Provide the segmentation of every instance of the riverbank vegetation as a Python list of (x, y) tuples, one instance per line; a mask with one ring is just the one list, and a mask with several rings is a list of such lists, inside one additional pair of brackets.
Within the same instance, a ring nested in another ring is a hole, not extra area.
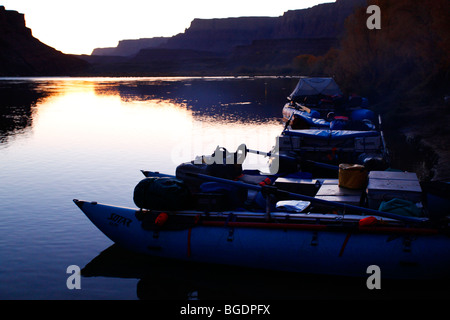
[(409, 139), (424, 146), (430, 147), (437, 155), (433, 171), (430, 175), (435, 179), (450, 179), (450, 106), (447, 100), (450, 93), (450, 24), (448, 17), (450, 10), (450, 2), (446, 0), (369, 0), (368, 5), (374, 4), (381, 8), (381, 29), (367, 29), (366, 22), (369, 16), (364, 8), (359, 9), (346, 20), (346, 33), (342, 40), (338, 49), (333, 48), (323, 56), (301, 55), (295, 58), (295, 66), (298, 74), (313, 75), (332, 75), (344, 90), (350, 90), (369, 97), (377, 110), (382, 113), (386, 127), (397, 129)]

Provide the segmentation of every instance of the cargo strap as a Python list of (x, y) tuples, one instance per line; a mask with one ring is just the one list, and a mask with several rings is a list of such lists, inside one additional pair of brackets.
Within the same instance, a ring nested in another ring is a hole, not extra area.
[[(234, 223), (237, 219), (237, 215), (230, 213), (225, 222), (225, 227), (228, 227), (230, 222)], [(228, 233), (227, 240), (228, 242), (232, 242), (234, 239), (234, 232), (235, 230), (233, 226), (230, 226), (229, 232)]]
[[(369, 227), (377, 225), (380, 222), (375, 217), (371, 216), (370, 216), (360, 220), (358, 224), (358, 228), (365, 227)], [(347, 244), (350, 238), (351, 234), (352, 233), (348, 233), (342, 245), (341, 249), (339, 253), (339, 257), (342, 257)]]
[(343, 244), (339, 253), (339, 257), (342, 257), (343, 254), (346, 246), (348, 242), (351, 235), (351, 233), (348, 233), (343, 243)]

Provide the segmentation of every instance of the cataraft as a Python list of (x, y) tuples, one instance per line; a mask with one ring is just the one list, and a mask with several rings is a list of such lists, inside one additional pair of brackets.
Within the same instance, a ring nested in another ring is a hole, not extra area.
[[(330, 168), (335, 172), (336, 166), (342, 163), (351, 163), (362, 164), (376, 170), (385, 170), (389, 165), (389, 159), (381, 126), (381, 118), (368, 108), (368, 99), (354, 95), (345, 98), (333, 78), (300, 78), (296, 87), (288, 98), (289, 102), (284, 105), (282, 113), (285, 124), (284, 130), (277, 138), (277, 143), (273, 151), (285, 156), (280, 163), (283, 170), (302, 171), (322, 172)], [(330, 166), (319, 166), (317, 164), (327, 164)]]
[(450, 263), (449, 200), (437, 207), (429, 206), (416, 175), (408, 172), (386, 171), (368, 171), (360, 165), (340, 165), (338, 179), (309, 179), (302, 174), (264, 174), (256, 170), (243, 170), (242, 163), (250, 150), (243, 145), (234, 153), (218, 147), (211, 156), (202, 156), (178, 166), (174, 175), (148, 171), (142, 171), (146, 177), (135, 186), (133, 197), (136, 209), (74, 199), (75, 203), (98, 228), (115, 243), (129, 250), (154, 256), (190, 261), (313, 274), (366, 277), (369, 266), (378, 266), (383, 278), (400, 279), (413, 279), (448, 278)]

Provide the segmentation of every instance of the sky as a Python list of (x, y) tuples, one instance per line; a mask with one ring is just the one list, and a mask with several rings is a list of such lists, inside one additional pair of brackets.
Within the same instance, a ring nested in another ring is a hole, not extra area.
[(14, 10), (25, 14), (26, 26), (32, 30), (34, 36), (44, 43), (60, 51), (70, 54), (90, 54), (94, 48), (103, 47), (115, 47), (121, 39), (129, 39), (148, 38), (162, 36), (172, 36), (182, 32), (190, 26), (190, 22), (196, 18), (219, 18), (249, 16), (281, 16), (285, 11), (307, 8), (320, 3), (335, 2), (331, 0), (227, 0), (218, 1), (208, 0), (129, 0), (123, 1), (111, 0), (1, 0), (0, 5), (5, 6), (6, 10)]

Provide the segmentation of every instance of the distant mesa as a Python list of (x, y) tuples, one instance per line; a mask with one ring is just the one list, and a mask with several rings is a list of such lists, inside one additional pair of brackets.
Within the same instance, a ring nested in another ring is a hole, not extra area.
[(194, 19), (191, 23), (190, 27), (181, 33), (170, 38), (164, 46), (171, 49), (190, 49), (215, 52), (228, 53), (232, 51), (235, 46), (250, 44), (252, 40), (271, 38), (278, 18), (268, 17), (240, 17), (238, 18), (206, 19)]
[(94, 73), (113, 75), (138, 75), (140, 71), (145, 75), (184, 75), (188, 74), (203, 75), (221, 75), (241, 73), (270, 73), (293, 68), (294, 57), (304, 54), (323, 55), (333, 47), (337, 47), (345, 29), (345, 20), (358, 8), (367, 4), (367, 0), (339, 0), (333, 3), (324, 3), (305, 9), (291, 10), (278, 17), (247, 17), (204, 19), (194, 19), (189, 27), (183, 32), (168, 38), (162, 37), (120, 41), (116, 48), (95, 48), (91, 55), (81, 57), (92, 64)]
[(94, 49), (91, 55), (102, 56), (129, 56), (137, 54), (141, 49), (155, 48), (160, 46), (166, 43), (169, 38), (167, 37), (155, 37), (153, 38), (144, 38), (133, 40), (120, 40), (117, 47), (98, 48)]
[[(203, 19), (194, 19), (184, 33), (180, 33), (168, 38), (163, 37), (120, 41), (116, 48), (96, 48), (91, 55), (129, 56), (137, 54), (139, 50), (151, 48), (185, 49), (223, 53), (232, 53), (235, 47), (250, 45), (256, 40), (271, 40), (272, 45), (275, 39), (280, 39), (285, 44), (287, 39), (336, 39), (341, 37), (344, 31), (344, 21), (357, 8), (366, 4), (368, 0), (340, 0), (333, 3), (324, 3), (306, 9), (292, 10), (285, 12), (281, 17), (247, 17)], [(302, 54), (301, 48), (297, 54)]]

